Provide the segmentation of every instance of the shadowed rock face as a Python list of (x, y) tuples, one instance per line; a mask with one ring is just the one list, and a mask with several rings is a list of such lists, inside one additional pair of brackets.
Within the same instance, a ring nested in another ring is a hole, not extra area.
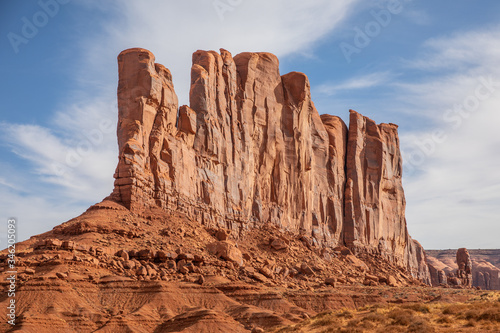
[(136, 211), (156, 206), (169, 210), (178, 210), (207, 225), (216, 225), (238, 231), (266, 223), (273, 223), (287, 230), (312, 236), (313, 243), (331, 247), (344, 244), (355, 250), (381, 254), (399, 265), (410, 269), (415, 276), (427, 281), (429, 276), (422, 247), (409, 237), (404, 216), (405, 202), (401, 180), (402, 162), (396, 124), (378, 124), (351, 110), (350, 131), (340, 118), (328, 115), (319, 115), (311, 100), (309, 80), (304, 74), (295, 72), (280, 76), (278, 59), (270, 53), (242, 53), (233, 58), (229, 52), (200, 51), (194, 52), (191, 74), (190, 105), (179, 108), (170, 73), (164, 66), (155, 63), (154, 55), (145, 49), (128, 49), (119, 54), (118, 121), (119, 162), (115, 175), (115, 187), (111, 198)]

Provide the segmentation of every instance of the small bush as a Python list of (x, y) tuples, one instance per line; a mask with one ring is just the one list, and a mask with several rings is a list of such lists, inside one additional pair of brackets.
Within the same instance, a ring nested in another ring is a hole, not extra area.
[(426, 313), (430, 313), (430, 307), (427, 305), (420, 303), (413, 303), (415, 304), (411, 304), (403, 305), (402, 308), (412, 310), (416, 312)]
[(414, 318), (412, 312), (412, 311), (405, 309), (395, 309), (388, 313), (388, 317), (392, 319), (394, 324), (404, 326), (411, 324)]
[(497, 309), (488, 309), (479, 315), (477, 319), (480, 320), (498, 322), (500, 322), (500, 311)]
[(344, 333), (363, 333), (363, 331), (362, 329), (347, 327), (348, 328), (344, 328), (337, 331), (335, 332)]
[(351, 311), (347, 310), (343, 310), (342, 312), (336, 314), (337, 317), (352, 318), (353, 318), (353, 315)]
[(378, 322), (383, 322), (385, 321), (385, 317), (382, 314), (378, 313), (370, 313), (364, 317), (363, 320), (363, 321)]
[(311, 326), (314, 327), (318, 327), (330, 325), (337, 323), (337, 319), (330, 315), (325, 315), (318, 318), (314, 318), (313, 317)]
[(443, 310), (442, 313), (448, 315), (455, 315), (463, 313), (466, 309), (467, 308), (465, 305), (461, 304), (454, 304), (446, 306)]
[(417, 320), (409, 325), (408, 330), (409, 333), (430, 333), (435, 332), (435, 329), (429, 325), (427, 321), (421, 320)]
[(437, 319), (437, 323), (446, 324), (450, 324), (454, 322), (454, 320), (447, 315), (442, 317), (441, 317)]
[(477, 320), (480, 314), (480, 311), (476, 309), (473, 309), (466, 311), (464, 317), (468, 320)]

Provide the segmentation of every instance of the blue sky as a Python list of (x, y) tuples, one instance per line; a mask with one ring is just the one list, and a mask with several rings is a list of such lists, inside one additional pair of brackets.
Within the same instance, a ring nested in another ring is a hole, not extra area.
[[(24, 239), (47, 230), (81, 213), (110, 193), (113, 185), (113, 173), (117, 161), (116, 126), (117, 54), (125, 48), (143, 47), (153, 51), (156, 61), (171, 69), (180, 102), (186, 104), (189, 85), (191, 54), (198, 49), (226, 49), (235, 54), (245, 51), (269, 51), (279, 56), (282, 74), (299, 70), (309, 75), (313, 99), (319, 112), (337, 115), (347, 120), (349, 109), (354, 109), (378, 122), (398, 123), (405, 165), (404, 182), (407, 204), (407, 221), (411, 235), (427, 248), (500, 248), (500, 137), (497, 129), (500, 118), (500, 2), (390, 0), (386, 1), (277, 0), (121, 1), (94, 1), (63, 0), (13, 1), (0, 3), (1, 114), (0, 121), (0, 220), (13, 216), (19, 218), (19, 238)], [(0, 245), (5, 241), (6, 223)]]

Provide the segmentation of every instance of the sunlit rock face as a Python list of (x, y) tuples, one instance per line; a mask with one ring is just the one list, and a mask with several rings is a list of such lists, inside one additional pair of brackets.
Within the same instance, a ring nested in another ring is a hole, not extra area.
[(379, 254), (410, 270), (414, 276), (426, 281), (430, 279), (422, 247), (408, 236), (405, 218), (405, 202), (401, 179), (402, 166), (397, 125), (377, 123), (351, 110), (349, 129), (339, 117), (319, 114), (311, 100), (310, 85), (306, 74), (296, 72), (280, 75), (278, 58), (271, 53), (242, 53), (233, 57), (227, 50), (194, 52), (191, 73), (190, 106), (179, 106), (169, 70), (156, 62), (152, 52), (136, 48), (123, 51), (118, 57), (119, 71), (118, 100), (119, 116), (118, 127), (119, 161), (115, 174), (115, 188), (110, 198), (137, 212), (155, 206), (180, 211), (206, 225), (216, 225), (237, 231), (271, 223), (298, 234), (310, 235), (317, 246), (347, 245), (353, 250)]

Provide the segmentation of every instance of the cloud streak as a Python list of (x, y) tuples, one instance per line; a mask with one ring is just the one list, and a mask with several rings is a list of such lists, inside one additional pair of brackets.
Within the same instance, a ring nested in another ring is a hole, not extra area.
[[(413, 102), (413, 106), (406, 110), (406, 114), (432, 120), (427, 131), (401, 133), (401, 140), (405, 162), (405, 189), (407, 196), (407, 216), (411, 233), (418, 239), (422, 239), (426, 248), (439, 248), (445, 238), (449, 247), (498, 248), (499, 244), (496, 235), (500, 234), (500, 176), (498, 172), (500, 139), (497, 134), (497, 125), (500, 120), (500, 70), (497, 65), (500, 48), (500, 35), (497, 29), (487, 29), (428, 40), (424, 46), (424, 55), (405, 64), (431, 73), (418, 82), (411, 83), (407, 82), (398, 86), (397, 94)], [(440, 140), (432, 139), (438, 131)]]
[(323, 84), (316, 88), (317, 92), (322, 94), (329, 95), (329, 96), (344, 92), (348, 90), (366, 89), (375, 87), (386, 83), (394, 77), (389, 71), (381, 72), (373, 73), (348, 79), (343, 82), (335, 84), (336, 83), (331, 83)]

